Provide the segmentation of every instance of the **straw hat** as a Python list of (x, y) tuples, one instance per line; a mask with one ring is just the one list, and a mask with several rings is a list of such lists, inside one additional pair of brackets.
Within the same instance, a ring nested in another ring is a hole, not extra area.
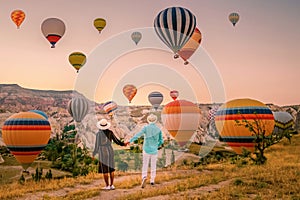
[(102, 130), (105, 130), (110, 128), (111, 124), (111, 123), (106, 120), (106, 119), (102, 119), (98, 122), (97, 123), (96, 125), (98, 126), (96, 127)]
[(157, 116), (153, 114), (150, 114), (147, 118), (148, 123), (156, 123), (157, 120)]

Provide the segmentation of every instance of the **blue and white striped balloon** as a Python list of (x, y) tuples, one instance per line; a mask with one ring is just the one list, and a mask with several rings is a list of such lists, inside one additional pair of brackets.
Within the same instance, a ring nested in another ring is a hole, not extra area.
[(157, 110), (161, 103), (162, 103), (163, 99), (163, 95), (159, 92), (158, 92), (154, 91), (156, 92), (152, 92), (148, 95), (148, 99), (152, 106)]
[(190, 38), (193, 33), (196, 26), (196, 17), (187, 9), (180, 7), (171, 7), (161, 11), (156, 17), (154, 21), (154, 27), (156, 32), (159, 37), (174, 53), (176, 58), (178, 57), (177, 53), (185, 44)]
[(76, 97), (69, 101), (67, 109), (70, 114), (76, 122), (81, 122), (87, 114), (89, 110), (89, 103), (87, 99), (83, 97)]

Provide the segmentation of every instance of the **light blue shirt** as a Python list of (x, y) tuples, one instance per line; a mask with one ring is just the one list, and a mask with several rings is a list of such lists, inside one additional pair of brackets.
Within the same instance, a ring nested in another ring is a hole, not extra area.
[(146, 153), (151, 154), (157, 154), (158, 148), (158, 147), (162, 145), (164, 141), (163, 140), (162, 133), (159, 127), (157, 127), (154, 123), (150, 123), (142, 128), (142, 130), (134, 135), (130, 140), (130, 142), (133, 142), (139, 138), (139, 137), (144, 136), (143, 149)]

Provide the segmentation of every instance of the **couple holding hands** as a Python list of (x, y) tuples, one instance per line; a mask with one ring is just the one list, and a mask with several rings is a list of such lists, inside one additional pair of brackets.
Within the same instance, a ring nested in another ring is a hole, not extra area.
[[(121, 146), (126, 146), (130, 143), (132, 143), (140, 137), (142, 136), (144, 137), (143, 150), (143, 155), (142, 176), (141, 187), (144, 188), (146, 183), (147, 177), (147, 172), (150, 160), (151, 164), (151, 169), (150, 184), (154, 185), (156, 173), (156, 167), (158, 148), (164, 143), (161, 130), (156, 124), (157, 120), (157, 116), (151, 113), (147, 118), (148, 124), (143, 127), (142, 130), (135, 134), (129, 141), (125, 142), (120, 141), (111, 130), (109, 130), (111, 124), (105, 119), (101, 119), (97, 124), (99, 130), (96, 135), (96, 140), (95, 147), (93, 153), (93, 157), (98, 154), (99, 165), (98, 172), (103, 174), (104, 180), (106, 185), (103, 189), (107, 190), (111, 190), (115, 189), (114, 184), (113, 186), (115, 166), (114, 162), (114, 152), (111, 143), (113, 141), (117, 144)], [(109, 175), (110, 177), (110, 184), (109, 181)]]

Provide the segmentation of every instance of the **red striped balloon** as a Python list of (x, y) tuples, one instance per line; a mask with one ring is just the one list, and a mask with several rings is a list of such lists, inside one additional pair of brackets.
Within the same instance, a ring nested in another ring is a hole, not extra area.
[[(250, 151), (250, 152), (254, 152), (255, 146), (254, 140), (255, 138), (254, 133), (249, 130), (249, 128), (245, 127), (246, 123), (245, 125), (242, 120), (246, 120), (248, 124), (253, 124), (255, 129), (258, 128), (262, 128), (262, 131), (265, 131), (265, 136), (272, 134), (274, 127), (274, 117), (271, 110), (267, 106), (261, 102), (256, 100), (250, 99), (236, 99), (227, 102), (220, 107), (217, 111), (215, 117), (215, 121), (216, 127), (223, 141), (224, 141), (238, 154), (242, 154), (244, 148)], [(238, 120), (243, 124), (240, 126), (238, 125), (236, 120)]]
[(9, 117), (4, 123), (2, 130), (2, 134), (3, 140), (7, 147), (10, 151), (20, 163), (25, 171), (40, 153), (44, 148), (47, 144), (50, 137), (51, 132), (51, 128), (50, 124), (47, 119), (41, 115), (34, 112), (20, 112)]
[(20, 25), (21, 25), (25, 18), (25, 14), (24, 11), (20, 10), (14, 10), (13, 12), (12, 10), (11, 17), (12, 20), (16, 25), (19, 30)]

